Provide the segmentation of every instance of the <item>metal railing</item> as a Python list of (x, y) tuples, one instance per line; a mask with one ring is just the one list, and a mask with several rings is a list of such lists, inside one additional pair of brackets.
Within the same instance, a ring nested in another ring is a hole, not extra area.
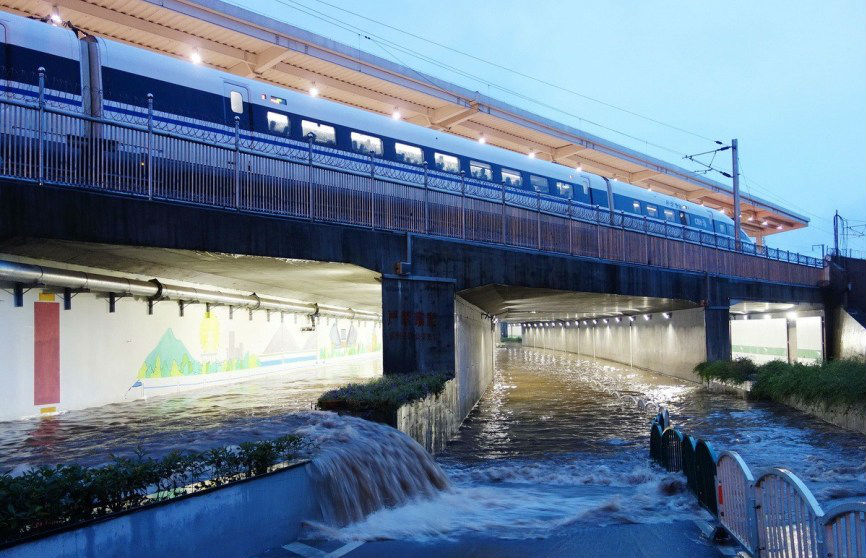
[[(651, 458), (668, 471), (682, 470), (687, 477), (688, 485), (702, 505), (715, 516), (722, 527), (751, 554), (760, 558), (866, 558), (866, 502), (840, 504), (825, 513), (805, 484), (794, 474), (786, 469), (770, 468), (756, 478), (736, 451), (724, 451), (717, 457), (709, 443), (682, 433), (667, 425), (662, 434), (661, 411), (651, 424), (650, 450)], [(679, 459), (671, 455), (677, 448), (682, 452)]]
[(147, 95), (147, 108), (121, 105), (105, 112), (118, 119), (90, 116), (52, 101), (58, 93), (46, 94), (44, 74), (40, 72), (36, 89), (0, 98), (0, 176), (39, 183), (93, 189), (132, 196), (241, 211), (448, 237), (647, 265), (810, 285), (819, 282), (823, 262), (814, 258), (744, 243), (737, 253), (733, 239), (678, 224), (582, 204), (566, 199), (517, 189), (465, 176), (348, 152), (315, 143), (312, 136), (305, 142), (274, 138), (242, 129), (237, 117), (231, 125), (194, 134), (198, 122), (188, 117), (178, 124), (154, 109), (154, 97)]

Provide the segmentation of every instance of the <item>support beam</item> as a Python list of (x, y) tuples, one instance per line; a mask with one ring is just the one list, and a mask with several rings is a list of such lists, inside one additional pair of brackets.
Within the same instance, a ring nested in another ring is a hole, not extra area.
[(584, 145), (572, 144), (564, 146), (555, 148), (552, 151), (552, 156), (553, 160), (558, 162), (571, 156), (579, 153), (587, 149)]
[(645, 170), (631, 173), (630, 172), (628, 181), (629, 183), (637, 185), (651, 178), (658, 176), (663, 173), (658, 171), (650, 169)]
[(395, 374), (419, 372), (435, 372), (453, 374), (455, 366), (455, 333), (454, 320), (455, 282), (451, 280), (384, 275), (382, 279), (383, 347), (383, 370), (385, 374)]
[(276, 65), (278, 63), (282, 61), (292, 53), (292, 51), (280, 45), (274, 45), (255, 55), (255, 58), (253, 62), (253, 70), (256, 74), (260, 74)]
[(463, 122), (469, 119), (470, 117), (479, 112), (477, 105), (473, 103), (470, 107), (460, 110), (445, 118), (441, 119), (431, 118), (431, 123), (434, 128), (442, 129), (446, 129), (452, 126)]

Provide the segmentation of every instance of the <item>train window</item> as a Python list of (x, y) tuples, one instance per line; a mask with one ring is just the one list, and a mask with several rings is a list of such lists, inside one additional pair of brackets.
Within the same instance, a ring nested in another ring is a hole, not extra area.
[(518, 187), (522, 187), (522, 177), (518, 171), (503, 168), (501, 171), (503, 185), (504, 184), (507, 186)]
[(535, 175), (530, 175), (530, 183), (534, 190), (538, 192), (547, 193), (549, 192), (549, 184), (546, 178)]
[(418, 147), (395, 142), (395, 152), (397, 159), (403, 162), (413, 164), (422, 164), (424, 158), (422, 149)]
[(437, 169), (448, 172), (459, 172), (459, 161), (457, 157), (436, 152), (434, 155), (434, 164)]
[(359, 152), (367, 154), (381, 156), (383, 153), (383, 144), (381, 139), (377, 137), (368, 135), (353, 131), (350, 135), (351, 142), (353, 150)]
[(485, 163), (474, 161), (470, 161), (470, 175), (474, 178), (482, 180), (492, 180), (492, 171), (491, 166)]
[(243, 97), (241, 93), (237, 91), (230, 91), (230, 107), (233, 112), (237, 114), (243, 114)]
[(633, 201), (632, 206), (632, 212), (640, 214), (641, 212), (641, 205), (639, 201)]
[(699, 228), (706, 229), (707, 227), (707, 221), (705, 218), (696, 216), (690, 216), (692, 226)]
[(676, 221), (676, 217), (674, 211), (669, 209), (665, 209), (664, 212), (664, 219), (667, 221), (674, 222)]
[(568, 198), (572, 198), (572, 185), (568, 183), (557, 181), (556, 186), (557, 192), (562, 196)]
[(657, 218), (658, 216), (658, 210), (655, 206), (647, 204), (646, 207), (646, 211), (648, 216), (653, 218)]
[(268, 111), (267, 114), (268, 130), (272, 133), (283, 135), (287, 134), (289, 131), (289, 119), (287, 115)]
[(314, 142), (326, 144), (336, 144), (336, 138), (335, 129), (331, 126), (317, 123), (305, 120), (302, 120), (302, 134), (305, 138), (311, 134), (314, 136)]

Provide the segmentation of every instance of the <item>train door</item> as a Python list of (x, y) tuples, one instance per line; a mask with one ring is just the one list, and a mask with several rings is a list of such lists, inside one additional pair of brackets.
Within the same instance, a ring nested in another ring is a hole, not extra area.
[(249, 102), (249, 92), (246, 86), (237, 84), (232, 82), (224, 81), (224, 107), (226, 124), (232, 127), (234, 126), (235, 116), (239, 117), (240, 129), (251, 129), (251, 108)]

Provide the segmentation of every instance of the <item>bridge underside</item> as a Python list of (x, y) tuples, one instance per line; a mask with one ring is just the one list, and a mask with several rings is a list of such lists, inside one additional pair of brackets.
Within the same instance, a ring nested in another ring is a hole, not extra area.
[[(706, 358), (730, 358), (730, 309), (732, 301), (751, 301), (824, 303), (824, 294), (818, 286), (784, 284), (548, 252), (403, 233), (360, 227), (107, 195), (84, 190), (2, 181), (0, 185), (0, 242), (21, 244), (16, 239), (37, 239), (36, 248), (43, 241), (59, 241), (234, 254), (352, 264), (381, 276), (381, 310), (383, 322), (383, 361), (386, 374), (417, 370), (454, 372), (455, 363), (454, 300), (460, 292), (487, 309), (485, 316), (495, 316), (505, 300), (519, 301), (514, 311), (552, 309), (557, 297), (548, 291), (591, 293), (592, 306), (679, 311), (685, 308), (702, 309)], [(544, 295), (519, 302), (523, 295), (517, 289), (539, 289)], [(396, 273), (397, 262), (411, 263), (411, 274), (400, 275)], [(585, 295), (570, 295), (576, 304)], [(509, 285), (507, 292), (494, 285)], [(319, 290), (329, 291), (323, 283)]]

